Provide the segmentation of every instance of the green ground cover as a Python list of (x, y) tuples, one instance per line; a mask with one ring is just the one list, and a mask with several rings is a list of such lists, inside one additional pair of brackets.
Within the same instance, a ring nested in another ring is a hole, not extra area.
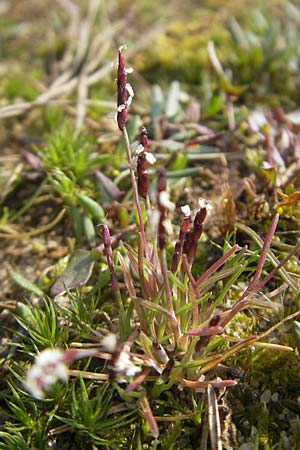
[[(117, 0), (3, 1), (0, 5), (0, 167), (0, 376), (0, 449), (189, 449), (300, 449), (299, 388), (300, 314), (299, 310), (300, 88), (300, 9), (297, 1), (276, 0), (267, 2), (222, 0), (157, 2)], [(121, 50), (128, 73), (118, 63), (118, 50), (124, 43), (128, 48)], [(129, 106), (130, 88), (123, 89), (128, 81), (135, 93)], [(137, 140), (145, 147), (131, 145)]]

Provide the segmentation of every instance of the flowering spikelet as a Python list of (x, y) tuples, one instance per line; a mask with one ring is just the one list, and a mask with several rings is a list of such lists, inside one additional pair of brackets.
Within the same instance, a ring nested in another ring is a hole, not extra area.
[(174, 252), (171, 265), (171, 270), (174, 274), (176, 272), (180, 259), (182, 252), (186, 235), (189, 229), (190, 223), (190, 210), (187, 204), (183, 207), (182, 208), (182, 212), (184, 212), (185, 216), (185, 217), (181, 226), (180, 229), (178, 240), (177, 240), (175, 245)]
[(137, 164), (138, 187), (138, 192), (140, 196), (146, 199), (148, 193), (149, 183), (149, 177), (147, 169), (147, 155), (146, 151), (148, 146), (148, 139), (146, 127), (142, 127), (140, 131), (140, 139), (139, 141), (142, 146), (144, 150), (138, 155)]
[(102, 237), (104, 246), (104, 253), (106, 257), (108, 266), (109, 268), (111, 279), (112, 288), (115, 290), (119, 289), (117, 277), (115, 270), (113, 261), (112, 257), (111, 238), (108, 226), (104, 224), (101, 224), (97, 226), (97, 230), (98, 234)]
[[(128, 107), (130, 106), (132, 98), (134, 94), (133, 90), (129, 83), (127, 83), (127, 73), (131, 73), (132, 69), (125, 69), (125, 61), (124, 56), (122, 52), (122, 47), (120, 47), (118, 54), (118, 60), (117, 83), (117, 121), (119, 129), (122, 131), (124, 130), (124, 127), (128, 117)], [(126, 95), (129, 94), (129, 97)]]
[(187, 259), (190, 264), (192, 263), (196, 253), (198, 240), (200, 239), (203, 229), (203, 221), (205, 220), (207, 212), (207, 208), (204, 206), (197, 212), (194, 221), (193, 229), (187, 232), (185, 237), (185, 241), (183, 247), (183, 253), (187, 255)]
[(126, 82), (127, 84), (127, 75), (125, 67), (125, 59), (120, 48), (118, 55), (119, 55), (119, 61), (117, 79), (117, 95), (118, 93), (117, 101), (117, 105), (118, 109), (117, 114), (117, 119), (118, 125), (120, 130), (123, 131), (128, 115), (126, 103), (127, 99)]

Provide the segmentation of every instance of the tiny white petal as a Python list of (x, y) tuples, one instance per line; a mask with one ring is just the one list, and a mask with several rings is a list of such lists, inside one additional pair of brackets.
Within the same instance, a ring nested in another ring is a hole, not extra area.
[(179, 98), (179, 100), (183, 103), (187, 103), (189, 101), (190, 97), (188, 93), (183, 91), (180, 91)]
[(155, 156), (152, 153), (146, 152), (146, 159), (148, 163), (152, 165), (153, 164), (155, 164), (156, 160)]
[(130, 96), (126, 101), (126, 108), (129, 108), (132, 102), (132, 98), (134, 97)]
[(165, 230), (168, 235), (172, 235), (173, 233), (173, 228), (172, 223), (170, 219), (167, 219), (163, 221), (163, 223)]
[(43, 351), (36, 357), (35, 364), (41, 367), (44, 367), (50, 365), (55, 365), (60, 362), (63, 361), (63, 356), (64, 352), (58, 349), (47, 349)]
[(127, 104), (125, 105), (126, 104), (122, 104), (118, 106), (117, 109), (118, 112), (122, 112), (123, 110), (127, 108)]
[(130, 147), (132, 151), (136, 151), (136, 150), (140, 144), (137, 140), (136, 140), (132, 142), (130, 146)]
[(67, 381), (68, 379), (68, 370), (66, 366), (67, 365), (60, 363), (62, 364), (58, 364), (56, 368), (55, 374), (57, 378), (58, 379), (63, 381)]
[(262, 168), (265, 169), (270, 169), (274, 167), (267, 161), (263, 161), (262, 164)]
[(281, 155), (281, 154), (276, 146), (274, 146), (272, 150), (272, 155), (274, 163), (281, 169), (281, 173), (282, 172), (286, 170), (286, 166), (284, 160)]
[(101, 342), (102, 347), (108, 352), (113, 353), (116, 349), (118, 341), (117, 336), (111, 333), (110, 333), (103, 338)]
[(117, 371), (125, 371), (129, 360), (129, 356), (127, 352), (122, 351), (119, 356), (117, 360), (114, 365), (114, 370)]
[(137, 167), (137, 164), (138, 160), (137, 156), (132, 156), (130, 164), (130, 166), (132, 169), (132, 170), (136, 171)]
[(31, 393), (31, 395), (37, 398), (43, 398), (44, 394), (41, 387), (42, 387), (42, 381), (41, 383), (42, 373), (41, 369), (39, 366), (33, 365), (27, 372), (26, 380), (24, 384), (25, 388)]
[(169, 193), (165, 191), (161, 191), (159, 195), (159, 202), (162, 206), (171, 211), (174, 211), (175, 209), (175, 204), (170, 201), (169, 198)]
[(141, 368), (137, 366), (130, 361), (129, 362), (127, 366), (126, 373), (127, 378), (128, 377), (132, 377), (136, 375), (137, 373), (141, 372)]
[(119, 46), (119, 51), (126, 50), (127, 49), (127, 45), (126, 44), (122, 44), (124, 45)]
[(211, 202), (210, 202), (207, 200), (203, 198), (199, 198), (198, 201), (199, 207), (202, 208), (206, 208), (208, 214), (210, 213), (213, 208)]
[(129, 377), (133, 376), (141, 371), (141, 368), (135, 365), (130, 359), (129, 354), (125, 351), (124, 350), (120, 353), (119, 357), (114, 366), (114, 370), (117, 372), (124, 372), (125, 376)]
[(182, 205), (181, 209), (182, 213), (186, 216), (184, 217), (189, 217), (191, 214), (190, 206), (187, 204), (183, 206)]
[(260, 110), (254, 110), (249, 116), (248, 120), (250, 127), (254, 132), (258, 132), (264, 125), (268, 123), (265, 114)]
[(125, 72), (128, 74), (132, 73), (134, 70), (132, 67), (129, 67), (125, 69)]
[(134, 154), (138, 156), (140, 154), (144, 151), (144, 148), (142, 144), (138, 144), (135, 148), (134, 150)]
[(131, 83), (126, 83), (126, 89), (130, 97), (134, 97), (134, 91), (131, 85), (129, 84)]
[(284, 150), (288, 148), (291, 143), (291, 134), (288, 130), (284, 129), (282, 132), (280, 141), (281, 149)]

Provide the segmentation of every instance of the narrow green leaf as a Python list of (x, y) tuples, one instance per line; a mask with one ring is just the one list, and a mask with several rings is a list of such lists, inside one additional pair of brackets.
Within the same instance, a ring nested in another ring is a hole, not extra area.
[(76, 194), (76, 198), (80, 205), (84, 208), (85, 212), (91, 215), (96, 221), (101, 222), (105, 217), (105, 213), (102, 207), (94, 200), (87, 196), (83, 194)]
[(14, 281), (24, 289), (29, 291), (39, 296), (44, 296), (44, 292), (37, 286), (22, 275), (19, 273), (13, 270), (9, 272)]

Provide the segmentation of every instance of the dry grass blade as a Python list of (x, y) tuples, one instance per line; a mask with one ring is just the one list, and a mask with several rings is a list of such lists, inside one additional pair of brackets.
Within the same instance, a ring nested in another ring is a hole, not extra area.
[(207, 389), (207, 397), (208, 419), (208, 423), (210, 439), (211, 447), (212, 450), (222, 450), (223, 446), (222, 447), (221, 429), (219, 413), (218, 406), (217, 398), (214, 390), (212, 386), (208, 384)]
[[(69, 65), (52, 83), (49, 87), (34, 100), (30, 102), (26, 101), (17, 102), (0, 108), (0, 119), (11, 117), (19, 116), (35, 107), (45, 105), (64, 96), (69, 95), (78, 87), (83, 71), (85, 74), (85, 89), (95, 84), (107, 75), (112, 69), (112, 65), (110, 61), (99, 68), (99, 64), (112, 44), (114, 39), (128, 26), (127, 21), (123, 19), (111, 24), (109, 23), (103, 30), (91, 39), (91, 26), (87, 26), (83, 18), (80, 24), (80, 28), (84, 27), (85, 32), (76, 34), (77, 46), (74, 52), (72, 45), (68, 45), (68, 54), (64, 61), (64, 66), (68, 60)], [(162, 23), (160, 22), (150, 26), (130, 48), (126, 53), (129, 57), (137, 52), (141, 47), (149, 45), (150, 38), (162, 31)], [(74, 27), (72, 23), (69, 39), (74, 39)], [(76, 71), (75, 69), (81, 67), (79, 73), (75, 75)], [(77, 18), (72, 17), (72, 20), (77, 24)], [(82, 34), (84, 34), (84, 46), (82, 43)], [(82, 98), (80, 102), (81, 110), (83, 103)]]
[(7, 239), (24, 239), (46, 233), (59, 223), (63, 218), (66, 212), (66, 209), (62, 209), (56, 217), (50, 222), (46, 225), (42, 227), (34, 229), (30, 231), (21, 233), (16, 232), (10, 233), (0, 233), (0, 238)]
[(221, 356), (217, 356), (215, 359), (203, 366), (199, 372), (199, 374), (203, 374), (207, 372), (215, 367), (221, 362), (225, 360), (230, 356), (247, 347), (255, 342), (258, 338), (257, 336), (253, 336), (248, 338), (247, 338), (232, 347), (228, 350), (224, 352)]

